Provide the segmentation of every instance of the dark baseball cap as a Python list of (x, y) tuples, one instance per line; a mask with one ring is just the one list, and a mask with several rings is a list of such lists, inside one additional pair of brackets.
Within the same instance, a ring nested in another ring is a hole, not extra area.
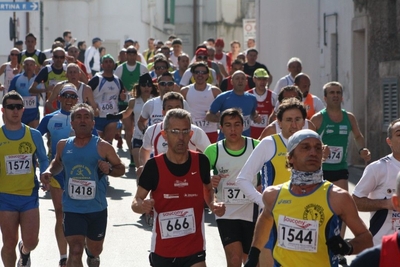
[(104, 41), (100, 38), (98, 37), (96, 37), (92, 39), (92, 44), (93, 44), (99, 41), (102, 42)]

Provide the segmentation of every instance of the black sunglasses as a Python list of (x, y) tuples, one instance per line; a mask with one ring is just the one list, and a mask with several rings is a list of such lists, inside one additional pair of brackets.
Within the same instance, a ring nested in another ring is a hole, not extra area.
[(61, 56), (53, 55), (54, 59), (65, 59), (65, 56)]
[(197, 56), (197, 58), (201, 60), (205, 60), (208, 59), (208, 56)]
[(135, 51), (128, 51), (125, 53), (130, 54), (137, 54), (137, 52)]
[(61, 97), (67, 98), (68, 100), (68, 98), (73, 99), (77, 99), (78, 97), (76, 94), (64, 93), (60, 95), (62, 96)]
[(8, 104), (4, 106), (6, 107), (6, 109), (14, 110), (16, 108), (18, 110), (24, 109), (22, 108), (24, 107), (23, 104)]
[(164, 66), (158, 66), (154, 68), (156, 69), (154, 70), (164, 70), (168, 68)]
[(148, 82), (146, 83), (140, 83), (140, 86), (143, 87), (151, 87), (154, 85), (152, 83)]
[(173, 86), (174, 84), (175, 83), (171, 81), (165, 82), (167, 81), (160, 81), (158, 84), (162, 86)]
[(199, 75), (197, 74), (202, 74), (203, 75), (209, 73), (207, 71), (197, 70), (193, 72), (195, 73), (193, 74)]

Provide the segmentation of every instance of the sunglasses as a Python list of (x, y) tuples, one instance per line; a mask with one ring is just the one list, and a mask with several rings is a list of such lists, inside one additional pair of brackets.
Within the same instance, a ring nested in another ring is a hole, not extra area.
[(62, 96), (60, 97), (63, 97), (69, 99), (77, 99), (78, 97), (76, 94), (64, 93), (60, 95)]
[(19, 56), (19, 54), (15, 53), (17, 54), (14, 53), (11, 53), (10, 56)]
[(174, 135), (178, 135), (182, 134), (183, 135), (187, 135), (191, 133), (191, 129), (180, 130), (176, 129), (172, 129), (170, 130), (165, 130), (165, 131), (170, 133)]
[(207, 60), (208, 58), (208, 56), (197, 56), (198, 59), (203, 60)]
[(140, 86), (143, 87), (151, 87), (154, 85), (152, 83), (148, 82), (146, 83), (141, 83)]
[(137, 52), (135, 51), (128, 51), (125, 53), (130, 54), (137, 54)]
[(159, 66), (154, 68), (156, 69), (154, 70), (164, 70), (168, 68), (164, 66)]
[(8, 104), (4, 106), (7, 108), (5, 109), (14, 110), (16, 108), (18, 110), (24, 109), (22, 108), (24, 107), (23, 104)]
[(53, 55), (54, 59), (65, 59), (65, 56), (61, 56)]
[(203, 75), (209, 73), (206, 71), (197, 70), (193, 72), (195, 73), (193, 74), (199, 75), (197, 74), (202, 74)]
[(173, 86), (174, 84), (175, 83), (171, 81), (165, 82), (167, 81), (162, 81), (158, 83), (160, 86)]

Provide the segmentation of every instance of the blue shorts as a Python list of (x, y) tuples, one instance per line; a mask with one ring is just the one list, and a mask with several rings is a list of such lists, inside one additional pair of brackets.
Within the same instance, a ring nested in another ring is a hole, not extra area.
[(144, 140), (140, 139), (133, 138), (132, 143), (132, 148), (140, 148), (142, 146), (143, 142), (143, 141)]
[(106, 231), (107, 223), (107, 209), (102, 210), (104, 211), (89, 213), (80, 213), (64, 212), (63, 224), (64, 232), (65, 236), (79, 235), (84, 236), (94, 241), (100, 241), (104, 239)]
[(38, 195), (26, 196), (16, 195), (4, 193), (0, 193), (0, 211), (22, 212), (37, 208), (39, 207), (39, 200)]
[(64, 180), (65, 176), (63, 170), (62, 172), (52, 177), (50, 184), (51, 186), (55, 188), (59, 188), (63, 190), (64, 190)]
[(25, 110), (23, 114), (21, 119), (22, 123), (26, 124), (27, 125), (31, 122), (35, 120), (39, 120), (40, 118), (40, 116), (39, 109), (30, 109), (29, 111)]
[(103, 118), (95, 117), (95, 126), (96, 130), (103, 132), (104, 132), (105, 129), (107, 125), (111, 123), (118, 122), (119, 120), (115, 119), (117, 120), (108, 120), (105, 118)]

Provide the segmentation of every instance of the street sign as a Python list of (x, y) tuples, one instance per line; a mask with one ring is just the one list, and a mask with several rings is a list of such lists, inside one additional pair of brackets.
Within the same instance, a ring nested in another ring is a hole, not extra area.
[(39, 2), (0, 2), (0, 11), (10, 11), (15, 12), (20, 11), (27, 12), (38, 11), (39, 9)]

